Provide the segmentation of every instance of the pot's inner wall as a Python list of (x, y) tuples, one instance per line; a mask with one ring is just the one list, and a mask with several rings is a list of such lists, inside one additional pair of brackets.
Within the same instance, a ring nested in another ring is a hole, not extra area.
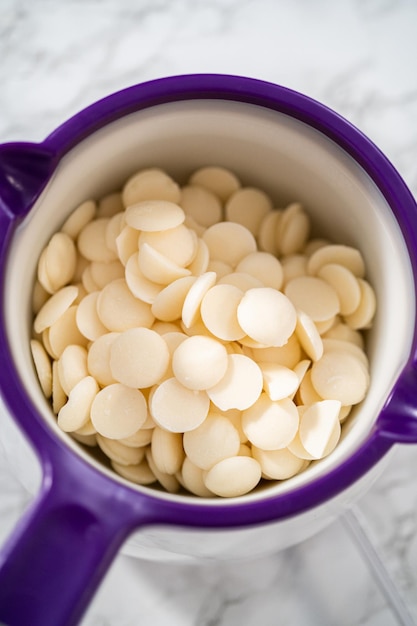
[[(39, 255), (46, 242), (78, 204), (88, 198), (97, 198), (120, 187), (127, 177), (140, 168), (156, 166), (163, 168), (181, 183), (185, 183), (190, 173), (200, 166), (212, 164), (225, 166), (235, 171), (245, 185), (258, 186), (270, 193), (278, 208), (291, 201), (301, 201), (312, 217), (315, 235), (326, 237), (335, 242), (356, 246), (362, 251), (366, 262), (368, 279), (375, 288), (378, 302), (378, 313), (368, 339), (372, 381), (367, 397), (358, 410), (353, 411), (345, 426), (341, 442), (329, 457), (311, 466), (302, 474), (270, 488), (276, 491), (286, 491), (332, 468), (349, 455), (366, 437), (407, 358), (411, 345), (415, 304), (413, 298), (412, 275), (406, 247), (397, 223), (383, 196), (362, 169), (334, 143), (319, 132), (292, 118), (257, 106), (215, 100), (184, 102), (157, 106), (128, 116), (112, 124), (83, 141), (65, 157), (41, 198), (17, 232), (8, 265), (6, 315), (13, 353), (25, 387), (39, 410), (52, 427), (86, 458), (91, 459), (75, 442), (59, 430), (38, 385), (29, 350), (31, 293)], [(258, 498), (255, 492), (244, 499)]]

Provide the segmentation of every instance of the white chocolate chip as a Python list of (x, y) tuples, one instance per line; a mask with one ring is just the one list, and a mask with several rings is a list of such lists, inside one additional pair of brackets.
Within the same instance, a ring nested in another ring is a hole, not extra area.
[(217, 166), (207, 166), (201, 168), (194, 172), (190, 178), (190, 184), (197, 185), (207, 189), (219, 197), (222, 202), (226, 202), (231, 195), (240, 188), (241, 184), (235, 173), (225, 168)]
[(128, 206), (125, 213), (125, 219), (128, 226), (140, 231), (149, 232), (163, 231), (177, 227), (183, 223), (185, 218), (185, 214), (182, 208), (178, 205), (172, 202), (159, 200), (147, 200)]
[(167, 174), (163, 170), (156, 168), (151, 168), (142, 170), (130, 177), (123, 187), (122, 194), (123, 206), (128, 207), (133, 204), (144, 201), (153, 200), (161, 200), (176, 203), (180, 200), (180, 189), (176, 182)]
[(223, 459), (237, 455), (240, 447), (240, 440), (239, 433), (228, 418), (215, 413), (209, 413), (203, 423), (197, 428), (184, 434), (184, 449), (187, 456), (195, 465), (202, 469), (207, 470)]
[(232, 222), (220, 222), (208, 228), (203, 235), (203, 239), (207, 245), (212, 259), (222, 261), (234, 267), (246, 256), (251, 253), (256, 251), (257, 247), (255, 238), (249, 230), (240, 224)]
[(146, 328), (132, 328), (122, 333), (112, 341), (110, 348), (110, 368), (113, 378), (126, 386), (134, 388), (143, 388), (150, 387), (159, 382), (166, 372), (169, 362), (169, 352), (166, 342), (157, 332)]
[(50, 397), (52, 393), (52, 368), (51, 361), (42, 343), (36, 340), (32, 339), (30, 343), (31, 351), (35, 366), (36, 372), (37, 373), (42, 390), (46, 398)]
[(262, 220), (268, 212), (272, 210), (273, 206), (271, 200), (265, 192), (259, 189), (248, 187), (238, 189), (232, 194), (225, 205), (225, 209), (226, 219), (231, 222), (238, 223), (242, 225), (246, 228), (256, 237), (259, 231)]
[(340, 402), (336, 400), (323, 400), (308, 407), (301, 417), (300, 421), (299, 438), (305, 450), (315, 459), (319, 459), (328, 455), (335, 447), (339, 441), (341, 430), (339, 419), (339, 414), (341, 406)]
[(204, 420), (208, 414), (210, 402), (206, 392), (190, 390), (179, 383), (176, 378), (171, 378), (166, 380), (156, 387), (150, 397), (150, 411), (153, 418), (158, 425), (171, 432), (186, 432), (198, 427)]
[(41, 333), (59, 319), (72, 304), (75, 300), (78, 294), (78, 287), (72, 286), (63, 287), (46, 301), (35, 318), (34, 323), (34, 331), (39, 334)]
[(120, 383), (117, 383), (107, 386), (98, 392), (94, 399), (91, 409), (91, 420), (95, 427), (98, 433), (110, 439), (120, 439), (128, 437), (134, 434), (144, 423), (147, 417), (147, 406), (146, 401), (141, 391), (130, 388)]
[(220, 221), (222, 217), (222, 206), (220, 200), (215, 194), (202, 186), (190, 185), (182, 188), (181, 193), (180, 205), (183, 207), (187, 215), (192, 217), (197, 223), (207, 228)]
[(252, 446), (252, 456), (260, 463), (263, 475), (269, 479), (284, 480), (289, 478), (299, 473), (304, 467), (304, 460), (298, 457), (287, 448), (285, 448), (278, 450), (263, 450), (254, 446)]
[(261, 478), (261, 468), (259, 463), (251, 457), (241, 456), (237, 456), (224, 459), (212, 467), (207, 473), (204, 478), (204, 483), (209, 490), (219, 496), (226, 497), (237, 497), (249, 492), (256, 486)]
[(277, 401), (272, 401), (264, 392), (254, 404), (242, 413), (242, 428), (251, 443), (257, 447), (266, 450), (275, 450), (287, 447), (297, 433), (299, 422), (299, 418), (296, 406), (293, 401), (287, 398)]
[(324, 399), (339, 400), (342, 405), (358, 404), (364, 398), (369, 385), (369, 375), (366, 368), (360, 360), (355, 356), (343, 351), (334, 350), (323, 354), (322, 358), (313, 364), (311, 374), (311, 381), (318, 394)]
[(227, 341), (233, 341), (242, 338), (246, 333), (241, 327), (238, 321), (237, 313), (239, 305), (244, 294), (240, 289), (232, 285), (226, 284), (217, 284), (207, 291), (202, 300), (201, 305), (201, 317), (206, 327), (214, 336)]
[(296, 312), (294, 307), (290, 300), (282, 293), (269, 287), (250, 289), (245, 293), (237, 309), (237, 317), (239, 324), (246, 334), (256, 341), (267, 346), (273, 346), (277, 347), (282, 346), (286, 343), (294, 331), (296, 324)]
[(203, 390), (211, 388), (219, 382), (225, 374), (228, 366), (228, 362), (227, 351), (223, 344), (209, 337), (196, 335), (188, 338), (181, 342), (173, 353), (172, 360), (172, 367), (174, 375), (181, 384), (190, 389), (197, 390)]
[(72, 389), (69, 395), (67, 403), (61, 408), (58, 414), (58, 424), (63, 431), (70, 432), (80, 429), (90, 418), (90, 412), (92, 404), (99, 390), (97, 383), (93, 377), (87, 376), (78, 382)]
[(100, 293), (97, 300), (97, 314), (102, 324), (110, 331), (120, 332), (135, 327), (141, 326), (146, 328), (150, 328), (154, 321), (154, 317), (151, 311), (150, 305), (137, 299), (130, 291), (124, 279), (119, 279), (106, 285)]
[(335, 316), (340, 310), (339, 300), (336, 291), (322, 279), (310, 276), (301, 276), (292, 280), (286, 284), (284, 291), (286, 295), (297, 309), (304, 311), (314, 322), (327, 320)]
[(232, 354), (228, 356), (228, 366), (224, 377), (214, 386), (207, 390), (207, 394), (214, 405), (223, 411), (234, 409), (244, 410), (254, 404), (261, 394), (263, 383), (263, 379), (261, 370), (257, 364), (251, 359), (244, 355)]

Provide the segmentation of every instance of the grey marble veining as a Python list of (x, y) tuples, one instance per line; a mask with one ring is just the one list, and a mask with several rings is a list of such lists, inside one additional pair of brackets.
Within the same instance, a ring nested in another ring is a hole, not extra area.
[[(0, 141), (40, 141), (64, 120), (95, 100), (131, 84), (168, 75), (196, 72), (216, 72), (246, 75), (279, 83), (303, 92), (328, 105), (353, 122), (387, 154), (416, 196), (417, 192), (417, 40), (417, 4), (409, 0), (293, 0), (85, 0), (0, 0)], [(151, 624), (158, 626), (274, 626), (393, 626), (400, 622), (341, 520), (310, 540), (278, 554), (242, 564), (185, 565), (153, 563), (119, 555), (82, 622), (82, 626), (133, 626)], [(417, 447), (399, 447), (386, 470), (356, 506), (366, 530), (416, 624), (417, 610)], [(4, 540), (29, 500), (28, 487), (18, 479), (19, 455), (30, 454), (2, 408), (0, 415), (0, 541)]]

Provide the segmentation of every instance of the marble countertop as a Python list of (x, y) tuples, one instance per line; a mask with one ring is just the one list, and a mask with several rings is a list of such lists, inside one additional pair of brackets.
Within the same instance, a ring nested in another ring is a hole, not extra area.
[[(272, 81), (306, 93), (341, 113), (371, 138), (394, 163), (413, 193), (417, 196), (417, 36), (417, 4), (410, 0), (223, 0), (0, 0), (0, 143), (17, 140), (40, 141), (68, 117), (99, 98), (124, 87), (152, 78), (185, 73), (215, 72), (244, 75)], [(417, 446), (398, 446), (383, 474), (349, 514), (314, 537), (280, 553), (243, 563), (165, 564), (118, 556), (82, 621), (82, 626), (133, 626), (151, 624), (155, 626), (273, 626), (387, 626), (417, 623)], [(0, 543), (5, 539), (31, 497), (15, 472), (19, 457), (10, 462), (10, 449), (21, 455), (31, 455), (3, 407), (0, 413)], [(369, 548), (361, 531), (365, 532), (373, 547)]]

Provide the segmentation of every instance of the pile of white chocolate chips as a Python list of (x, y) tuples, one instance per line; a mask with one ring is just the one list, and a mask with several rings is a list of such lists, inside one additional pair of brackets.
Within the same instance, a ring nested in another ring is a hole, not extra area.
[(375, 311), (375, 293), (366, 279), (362, 254), (353, 247), (310, 238), (310, 218), (298, 202), (278, 210), (264, 190), (243, 186), (234, 173), (222, 167), (208, 166), (195, 171), (182, 188), (162, 169), (144, 169), (128, 179), (122, 191), (80, 204), (52, 237), (40, 256), (33, 298), (34, 324), (31, 345), (34, 362), (44, 395), (50, 399), (59, 427), (87, 446), (100, 448), (118, 474), (140, 485), (158, 484), (173, 494), (182, 488), (200, 497), (235, 497), (252, 491), (261, 480), (283, 480), (302, 472), (311, 462), (329, 455), (339, 442), (342, 424), (352, 407), (364, 399), (369, 385), (369, 371), (361, 330), (370, 327)]

